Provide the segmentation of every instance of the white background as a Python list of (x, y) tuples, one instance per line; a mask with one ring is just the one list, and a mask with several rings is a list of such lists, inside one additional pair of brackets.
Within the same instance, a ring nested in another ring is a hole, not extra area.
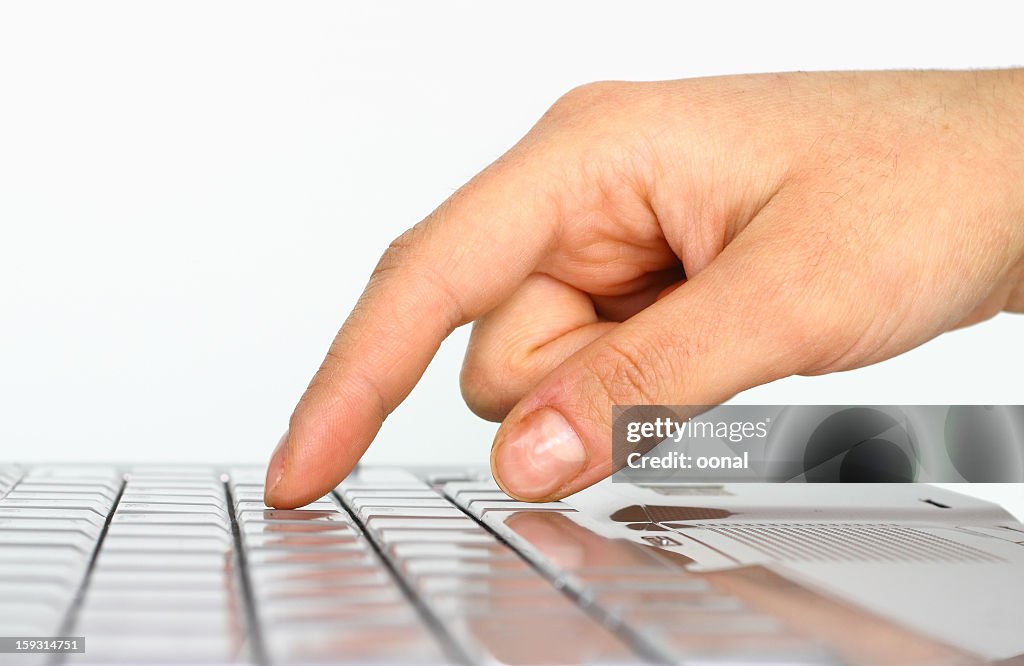
[[(574, 85), (598, 79), (659, 79), (777, 70), (1009, 66), (1023, 62), (1020, 10), (1009, 3), (712, 3), (644, 2), (386, 3), (134, 2), (3, 3), (0, 13), (0, 458), (38, 460), (263, 461), (383, 247), (519, 138), (556, 97)], [(743, 401), (770, 403), (1021, 403), (1023, 317), (1004, 316), (871, 368), (824, 377), (788, 379), (744, 394)], [(418, 388), (390, 420), (369, 455), (370, 461), (485, 462), (494, 426), (474, 418), (461, 403), (456, 378), (468, 331), (460, 330), (448, 341)], [(989, 491), (1023, 498), (1019, 487)]]

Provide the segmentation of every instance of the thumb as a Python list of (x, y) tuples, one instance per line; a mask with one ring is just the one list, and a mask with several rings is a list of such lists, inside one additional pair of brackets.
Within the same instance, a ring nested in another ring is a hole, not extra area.
[(724, 401), (740, 391), (800, 371), (807, 346), (796, 317), (779, 317), (779, 312), (799, 312), (780, 302), (804, 290), (779, 288), (786, 278), (782, 266), (792, 264), (764, 249), (778, 246), (741, 233), (705, 270), (638, 314), (574, 354), (543, 379), (537, 387), (514, 407), (498, 431), (490, 459), (496, 480), (511, 496), (536, 501), (560, 498), (583, 489), (612, 473), (612, 406), (628, 404), (714, 405)]

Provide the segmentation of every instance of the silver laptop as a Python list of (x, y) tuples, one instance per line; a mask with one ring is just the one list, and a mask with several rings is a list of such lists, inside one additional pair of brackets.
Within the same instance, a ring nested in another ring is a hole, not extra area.
[(1024, 526), (995, 505), (922, 485), (600, 484), (561, 503), (520, 504), (503, 494), (484, 471), (359, 468), (332, 493), (299, 510), (275, 510), (263, 505), (262, 467), (6, 465), (0, 467), (0, 664), (691, 664), (927, 664), (1024, 663)]

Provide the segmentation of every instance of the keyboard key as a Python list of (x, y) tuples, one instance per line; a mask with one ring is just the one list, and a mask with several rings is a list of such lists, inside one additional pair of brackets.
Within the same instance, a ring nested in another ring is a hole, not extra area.
[(402, 560), (401, 571), (408, 576), (429, 575), (446, 575), (472, 577), (498, 576), (510, 572), (532, 572), (530, 565), (517, 557), (501, 559), (497, 558), (469, 560), (457, 559), (431, 559), (419, 558)]
[(86, 521), (101, 528), (106, 517), (88, 509), (34, 508), (18, 508), (4, 507), (0, 502), (0, 519), (13, 518), (25, 518), (49, 520), (74, 519)]
[(335, 586), (345, 584), (357, 587), (370, 584), (383, 585), (392, 582), (391, 574), (380, 564), (375, 562), (364, 566), (356, 566), (300, 569), (291, 571), (274, 568), (258, 568), (250, 571), (251, 580), (260, 590), (283, 589), (303, 589), (322, 585)]
[(441, 500), (443, 506), (437, 507), (414, 507), (392, 506), (369, 506), (357, 509), (357, 513), (364, 521), (376, 517), (390, 516), (408, 518), (466, 518), (466, 514), (459, 509)]
[(469, 490), (458, 492), (457, 497), (460, 505), (466, 506), (474, 501), (499, 501), (518, 502), (500, 490), (489, 490), (475, 491)]
[(650, 633), (670, 654), (692, 655), (706, 663), (749, 663), (778, 664), (804, 664), (839, 663), (830, 655), (825, 654), (820, 648), (806, 639), (784, 634), (767, 635), (760, 632), (750, 634), (713, 632), (709, 633), (694, 633), (683, 628), (680, 632), (668, 627)]
[(300, 550), (284, 550), (260, 549), (249, 551), (246, 556), (249, 565), (272, 565), (276, 566), (294, 564), (308, 565), (315, 564), (352, 564), (373, 561), (367, 548), (358, 548), (345, 550), (334, 549), (325, 551), (312, 549)]
[(95, 479), (103, 481), (115, 480), (120, 478), (118, 470), (111, 466), (85, 465), (47, 465), (33, 467), (24, 478), (34, 480), (43, 478), (50, 479)]
[(162, 464), (146, 464), (136, 465), (131, 468), (128, 473), (130, 478), (147, 475), (160, 477), (169, 476), (198, 476), (204, 478), (215, 478), (219, 477), (219, 472), (212, 467), (201, 465), (179, 465), (160, 463)]
[(484, 492), (503, 492), (493, 479), (485, 479), (480, 481), (460, 482), (454, 482), (446, 484), (443, 489), (444, 493), (449, 497), (455, 499), (462, 493)]
[(87, 635), (87, 653), (66, 655), (66, 664), (121, 664), (135, 666), (154, 664), (173, 664), (177, 666), (196, 664), (214, 665), (240, 663), (251, 663), (244, 642), (235, 635), (190, 635), (184, 641), (179, 634), (162, 630), (158, 627), (149, 634), (135, 630), (129, 636), (115, 630), (106, 632), (94, 631)]
[(635, 569), (627, 569), (583, 568), (575, 571), (576, 577), (597, 594), (610, 591), (640, 593), (662, 593), (667, 594), (704, 593), (713, 591), (710, 585), (703, 577), (691, 576), (685, 572), (666, 570), (657, 574)]
[[(312, 561), (280, 561), (272, 559), (265, 561), (259, 561), (247, 556), (248, 569), (251, 581), (264, 576), (303, 574), (315, 575), (322, 572), (344, 569), (349, 569), (359, 571), (371, 571), (382, 567), (378, 557), (370, 549), (361, 555), (357, 553), (350, 553), (348, 557), (340, 559)], [(278, 551), (277, 556), (284, 555)]]
[(227, 516), (224, 509), (211, 504), (183, 504), (140, 502), (120, 502), (117, 508), (117, 514), (139, 513), (150, 514), (158, 513), (171, 514), (203, 514), (214, 515), (226, 520)]
[(474, 470), (459, 470), (461, 471), (441, 472), (429, 473), (426, 478), (428, 484), (433, 485), (443, 485), (448, 483), (461, 482), (473, 482), (481, 480), (481, 472)]
[(139, 492), (156, 492), (160, 490), (167, 490), (173, 492), (211, 492), (218, 496), (222, 496), (224, 492), (223, 484), (215, 480), (171, 480), (162, 479), (132, 480), (128, 485)]
[[(35, 531), (39, 530), (48, 531), (79, 532), (94, 538), (98, 536), (101, 526), (91, 521), (75, 518), (18, 518), (0, 517), (0, 534), (12, 531)], [(0, 542), (4, 541), (0, 536)]]
[(242, 532), (247, 535), (266, 534), (284, 534), (337, 533), (357, 535), (361, 534), (354, 526), (347, 522), (338, 521), (286, 520), (247, 520), (242, 525)]
[(56, 604), (44, 596), (30, 598), (20, 598), (0, 599), (0, 618), (7, 620), (16, 620), (20, 617), (35, 623), (40, 621), (49, 622), (60, 619), (64, 609), (64, 604)]
[(520, 560), (519, 556), (505, 545), (494, 541), (469, 544), (441, 543), (397, 543), (390, 546), (388, 550), (391, 555), (400, 560), (408, 558), (448, 558), (466, 561), (481, 559), (509, 559)]
[(389, 515), (385, 516), (374, 516), (366, 521), (370, 527), (387, 531), (396, 530), (469, 530), (479, 529), (476, 522), (464, 516), (458, 517), (427, 518), (423, 517), (403, 517)]
[(433, 634), (422, 623), (390, 623), (355, 625), (340, 629), (334, 625), (324, 626), (313, 625), (307, 631), (295, 626), (282, 627), (279, 631), (272, 628), (265, 633), (268, 654), (275, 663), (288, 664), (393, 664), (398, 663), (421, 664), (448, 664), (453, 662), (444, 654)]
[(88, 641), (95, 634), (115, 631), (123, 635), (142, 633), (187, 636), (186, 640), (178, 639), (183, 643), (189, 642), (196, 636), (223, 636), (236, 629), (241, 619), (219, 609), (184, 608), (176, 609), (161, 605), (130, 608), (102, 608), (93, 606), (87, 601), (79, 616), (76, 631), (87, 637), (87, 650), (91, 651)]
[(236, 505), (241, 501), (258, 502), (262, 503), (264, 498), (264, 491), (261, 489), (257, 490), (234, 490), (232, 493), (232, 497)]
[(10, 601), (0, 600), (0, 625), (5, 633), (14, 636), (20, 635), (27, 636), (47, 636), (55, 634), (63, 620), (64, 614), (64, 607), (56, 608), (38, 600), (14, 600)]
[(95, 485), (62, 487), (54, 486), (41, 486), (22, 483), (15, 488), (6, 496), (11, 499), (37, 499), (92, 500), (113, 503), (118, 491)]
[(735, 598), (721, 595), (704, 594), (700, 595), (678, 595), (668, 600), (637, 605), (634, 600), (626, 597), (621, 602), (606, 598), (600, 600), (602, 606), (608, 608), (613, 616), (619, 621), (638, 626), (653, 626), (672, 625), (692, 619), (695, 613), (707, 614), (734, 614), (745, 610), (744, 604)]
[(75, 589), (71, 588), (62, 581), (0, 581), (0, 598), (8, 602), (13, 601), (38, 601), (47, 603), (57, 608), (64, 608), (66, 604), (75, 593)]
[(170, 481), (136, 481), (128, 480), (124, 487), (124, 493), (147, 494), (162, 496), (166, 495), (181, 496), (199, 496), (222, 500), (226, 500), (227, 494), (224, 485), (214, 481), (194, 481), (190, 482), (182, 481), (178, 482)]
[(116, 494), (123, 483), (118, 479), (103, 479), (87, 478), (83, 479), (75, 478), (27, 478), (18, 484), (18, 489), (31, 490), (42, 490), (75, 492), (101, 490)]
[(286, 609), (330, 609), (341, 606), (358, 607), (369, 604), (390, 603), (409, 603), (404, 593), (394, 584), (343, 587), (328, 589), (309, 587), (301, 587), (293, 589), (284, 589), (277, 587), (255, 587), (254, 592), (259, 610), (273, 610), (281, 613)]
[(559, 502), (542, 503), (519, 502), (507, 500), (500, 501), (482, 500), (476, 500), (467, 504), (467, 509), (473, 516), (482, 517), (489, 512), (514, 512), (529, 511), (540, 512), (544, 511), (561, 513), (570, 512), (576, 512), (576, 509)]
[(445, 621), (445, 627), (477, 662), (496, 664), (543, 664), (642, 663), (622, 640), (577, 608), (569, 608), (563, 613), (556, 614), (525, 612), (517, 614), (481, 615), (459, 618), (448, 616)]
[(100, 568), (123, 571), (141, 570), (154, 571), (204, 570), (209, 571), (221, 571), (227, 566), (229, 554), (225, 553), (209, 552), (200, 553), (184, 552), (133, 552), (129, 551), (119, 552), (102, 548), (96, 565)]
[(144, 503), (179, 505), (213, 506), (223, 510), (227, 507), (226, 501), (221, 497), (217, 497), (212, 494), (190, 494), (186, 495), (178, 494), (144, 493), (126, 490), (120, 501), (127, 504)]
[(30, 530), (0, 529), (0, 543), (5, 549), (14, 546), (44, 546), (53, 545), (74, 548), (84, 553), (91, 552), (96, 539), (80, 531), (52, 530)]
[(75, 500), (53, 499), (29, 499), (21, 500), (6, 498), (0, 500), (0, 510), (20, 508), (29, 509), (87, 510), (105, 519), (112, 503), (105, 500)]
[[(151, 592), (166, 589), (207, 589), (227, 586), (229, 582), (223, 570), (195, 571), (175, 571), (168, 575), (161, 571), (155, 575), (150, 571), (118, 570), (104, 565), (94, 570), (90, 582), (90, 592), (99, 590), (136, 589)], [(160, 598), (154, 594), (155, 600)]]
[(87, 564), (83, 559), (76, 562), (49, 562), (27, 561), (19, 563), (4, 562), (0, 564), (0, 580), (5, 582), (48, 581), (60, 582), (68, 586), (76, 585), (85, 573)]
[(111, 519), (111, 525), (123, 524), (146, 525), (209, 525), (225, 527), (230, 524), (226, 517), (218, 513), (199, 513), (145, 512), (134, 513), (130, 512), (122, 512), (119, 507)]
[(108, 537), (125, 536), (160, 537), (171, 537), (179, 539), (216, 539), (227, 544), (233, 543), (231, 532), (226, 525), (213, 523), (189, 523), (185, 524), (163, 523), (112, 522), (108, 530)]
[(429, 599), (429, 607), (443, 622), (448, 616), (461, 617), (469, 617), (483, 615), (499, 615), (516, 614), (526, 612), (548, 614), (564, 613), (576, 609), (577, 605), (564, 594), (553, 589), (524, 591), (521, 595), (512, 593), (496, 595), (471, 595), (456, 593), (432, 593)]
[(6, 564), (30, 562), (45, 563), (86, 563), (91, 554), (80, 548), (63, 544), (41, 546), (25, 544), (7, 543), (0, 549), (0, 564)]
[(287, 534), (283, 535), (265, 534), (246, 534), (245, 543), (249, 549), (274, 550), (303, 549), (352, 550), (365, 550), (366, 544), (362, 537), (354, 534)]
[[(133, 611), (140, 608), (157, 610), (164, 609), (170, 612), (189, 609), (227, 611), (232, 605), (231, 595), (221, 584), (204, 588), (165, 587), (156, 592), (151, 588), (142, 589), (123, 587), (107, 587), (91, 586), (87, 598), (88, 608), (92, 609)], [(158, 602), (154, 603), (154, 596), (158, 596)]]
[[(252, 510), (261, 511), (273, 510), (273, 507), (269, 507), (261, 501), (241, 501), (236, 503), (235, 509), (239, 512), (254, 511)], [(323, 510), (327, 511), (336, 510), (337, 506), (331, 500), (318, 500), (306, 505), (298, 510)]]
[(389, 487), (398, 484), (418, 485), (426, 488), (424, 482), (407, 470), (399, 468), (377, 467), (372, 468), (358, 467), (342, 482), (341, 487), (348, 487), (362, 485), (373, 487)]
[(253, 491), (258, 490), (261, 492), (264, 490), (265, 486), (261, 479), (259, 482), (253, 481), (238, 481), (232, 480), (229, 485), (233, 491)]
[(358, 497), (350, 500), (350, 504), (356, 513), (360, 514), (361, 510), (367, 507), (410, 508), (441, 508), (450, 509), (454, 508), (450, 501), (436, 495), (429, 498), (422, 498)]
[(349, 629), (353, 624), (378, 624), (394, 622), (413, 624), (419, 620), (417, 611), (407, 600), (399, 598), (391, 601), (365, 602), (357, 604), (337, 604), (319, 607), (296, 606), (290, 607), (270, 605), (262, 609), (261, 618), (264, 622), (273, 625), (275, 632), (282, 632), (289, 627), (297, 627), (303, 630), (332, 627), (341, 630)]
[(489, 544), (495, 541), (494, 537), (482, 530), (476, 531), (457, 531), (440, 529), (436, 530), (389, 529), (376, 532), (384, 545), (388, 546), (401, 543), (442, 543), (465, 544)]
[(447, 575), (440, 574), (420, 576), (412, 580), (412, 585), (418, 592), (426, 597), (435, 594), (477, 596), (489, 596), (505, 594), (518, 594), (542, 592), (552, 589), (551, 583), (531, 569), (525, 571), (479, 576)]
[(25, 490), (19, 486), (7, 494), (6, 498), (10, 500), (51, 500), (74, 501), (83, 500), (89, 502), (112, 503), (114, 496), (110, 493), (99, 491), (74, 492), (43, 490)]
[(317, 520), (350, 522), (350, 516), (338, 510), (318, 510), (296, 509), (288, 510), (271, 509), (267, 510), (244, 510), (239, 512), (239, 521), (259, 520), (264, 521), (285, 520), (289, 521), (304, 520)]
[(325, 599), (327, 607), (345, 604), (362, 605), (371, 601), (400, 601), (404, 596), (391, 580), (381, 584), (369, 582), (361, 585), (354, 585), (348, 582), (332, 586), (328, 585), (312, 586), (267, 586), (257, 590), (256, 594), (262, 604), (269, 608), (279, 603), (302, 602), (312, 602)]
[(422, 489), (389, 489), (367, 488), (343, 488), (341, 492), (346, 499), (370, 499), (387, 500), (410, 499), (435, 499), (441, 497), (438, 493), (426, 487)]
[(220, 553), (229, 552), (232, 548), (232, 542), (221, 539), (206, 537), (185, 538), (175, 537), (120, 535), (108, 535), (102, 545), (102, 552), (107, 553), (132, 552), (151, 552), (155, 554), (161, 554), (171, 552)]

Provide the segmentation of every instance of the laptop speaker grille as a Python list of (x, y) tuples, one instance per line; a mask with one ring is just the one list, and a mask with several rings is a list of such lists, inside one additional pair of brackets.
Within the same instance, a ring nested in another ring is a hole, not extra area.
[(786, 561), (945, 562), (999, 562), (1001, 558), (960, 543), (909, 527), (889, 524), (811, 523), (742, 523), (725, 526), (719, 524), (699, 526), (710, 531), (730, 538), (775, 559)]

